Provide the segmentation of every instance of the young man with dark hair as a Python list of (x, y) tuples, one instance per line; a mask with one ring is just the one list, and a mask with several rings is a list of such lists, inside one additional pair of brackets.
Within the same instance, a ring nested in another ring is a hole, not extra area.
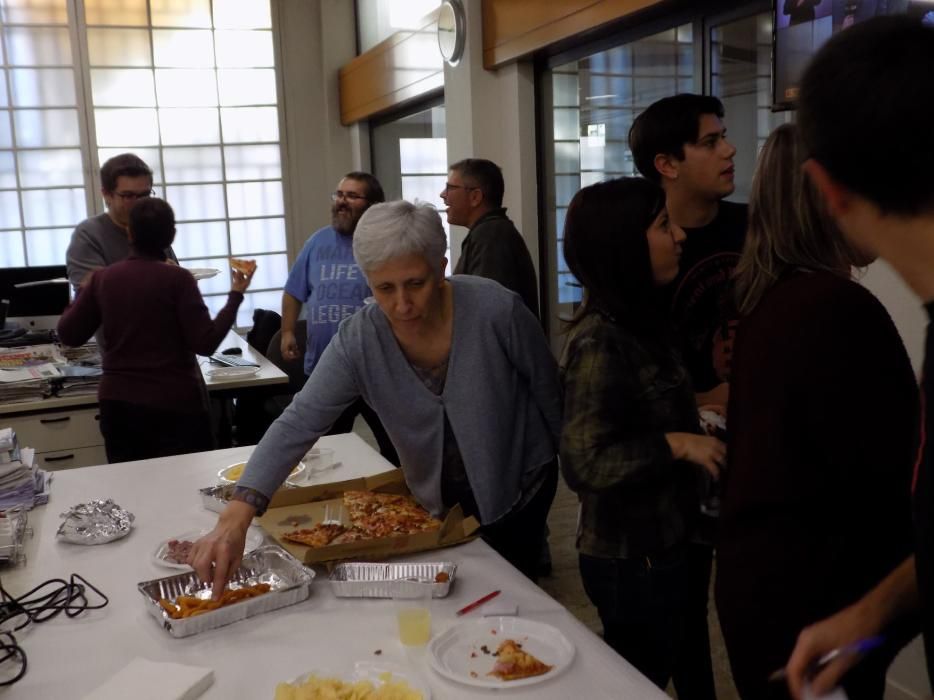
[[(930, 317), (934, 317), (934, 173), (929, 162), (934, 146), (931, 116), (934, 112), (934, 29), (904, 16), (874, 18), (835, 35), (817, 54), (803, 76), (799, 100), (799, 126), (808, 156), (804, 167), (820, 191), (831, 215), (853, 246), (890, 263), (922, 301)], [(934, 428), (934, 326), (928, 325), (922, 384), (923, 397), (919, 455), (913, 482), (916, 552), (860, 600), (835, 615), (803, 630), (787, 666), (789, 682), (794, 697), (801, 698), (804, 684), (811, 677), (814, 661), (832, 650), (878, 635), (897, 623), (910, 625), (920, 615), (929, 675), (934, 682), (934, 448), (931, 443)], [(828, 691), (859, 659), (859, 654), (844, 654), (818, 671), (811, 680), (816, 696)]]
[(534, 266), (527, 246), (503, 207), (504, 182), (500, 167), (486, 159), (469, 158), (450, 165), (446, 186), (440, 195), (447, 207), (447, 219), (450, 224), (464, 226), (471, 229), (463, 242), (455, 273), (486, 277), (519, 294), (528, 308), (539, 317), (538, 289)]
[[(284, 359), (295, 360), (301, 355), (294, 330), (304, 304), (307, 314), (307, 340), (304, 362), (305, 376), (310, 376), (321, 355), (343, 320), (362, 308), (370, 292), (365, 277), (353, 257), (352, 242), (357, 224), (364, 212), (372, 205), (384, 201), (384, 191), (378, 180), (370, 173), (354, 171), (345, 174), (332, 194), (331, 225), (318, 230), (310, 236), (291, 269), (282, 296), (281, 341), (280, 349)], [(372, 430), (384, 457), (398, 466), (398, 456), (376, 413), (361, 399), (349, 407), (332, 426), (329, 434), (351, 432), (357, 415), (362, 415)]]
[(664, 187), (670, 219), (685, 231), (679, 275), (669, 287), (672, 319), (680, 338), (685, 361), (701, 403), (726, 404), (724, 383), (728, 382), (730, 357), (736, 317), (729, 299), (730, 279), (745, 240), (747, 216), (746, 205), (722, 201), (735, 190), (733, 158), (736, 150), (726, 138), (723, 104), (715, 97), (690, 94), (679, 94), (655, 102), (636, 118), (629, 133), (629, 143), (637, 169), (642, 175)]
[[(66, 253), (66, 266), (68, 279), (77, 291), (92, 271), (126, 259), (131, 252), (127, 231), (130, 211), (137, 201), (152, 196), (153, 174), (148, 165), (133, 153), (125, 153), (113, 157), (104, 163), (100, 171), (101, 191), (108, 212), (89, 218), (77, 225)], [(167, 259), (177, 263), (174, 253), (169, 246), (165, 251)]]
[[(736, 150), (726, 139), (723, 104), (716, 97), (683, 93), (653, 103), (635, 119), (629, 133), (629, 143), (636, 167), (643, 176), (663, 186), (670, 220), (685, 231), (678, 276), (667, 287), (670, 313), (684, 361), (692, 379), (699, 404), (715, 404), (725, 412), (732, 346), (737, 317), (731, 299), (731, 277), (744, 244), (746, 228), (746, 206), (722, 201), (735, 190), (733, 160)], [(713, 554), (712, 541), (715, 522), (709, 515), (699, 515), (695, 535), (689, 546), (689, 570), (692, 580), (691, 618), (686, 625), (685, 656), (676, 665), (673, 681), (681, 698), (715, 698), (708, 626), (708, 596)]]

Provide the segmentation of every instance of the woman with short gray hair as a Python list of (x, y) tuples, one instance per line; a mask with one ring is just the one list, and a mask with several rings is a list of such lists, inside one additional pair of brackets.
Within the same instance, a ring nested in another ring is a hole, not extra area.
[(411, 203), (402, 199), (373, 207), (360, 219), (353, 241), (353, 252), (358, 265), (366, 273), (379, 267), (393, 258), (409, 254), (421, 254), (426, 260), (446, 263), (445, 256), (447, 241), (438, 211), (431, 205), (423, 202)]
[(519, 296), (491, 280), (465, 275), (444, 278), (446, 241), (438, 212), (428, 205), (399, 201), (373, 205), (361, 218), (354, 233), (354, 256), (367, 278), (375, 301), (342, 323), (301, 392), (267, 432), (249, 460), (232, 498), (213, 531), (195, 544), (189, 561), (203, 582), (213, 580), (216, 596), (239, 565), (247, 528), (299, 460), (349, 404), (362, 397), (379, 416), (399, 454), (407, 484), (415, 497), (433, 516), (440, 517), (457, 504), (480, 521), (483, 539), (525, 574), (534, 580), (547, 512), (555, 495), (562, 408), (555, 361), (541, 327)]

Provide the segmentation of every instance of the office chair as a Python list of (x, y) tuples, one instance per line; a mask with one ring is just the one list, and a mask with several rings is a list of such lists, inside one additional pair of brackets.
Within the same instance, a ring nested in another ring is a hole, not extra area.
[[(290, 403), (294, 394), (301, 389), (305, 382), (304, 365), (304, 356), (306, 344), (306, 320), (297, 322), (295, 332), (299, 347), (299, 358), (295, 360), (286, 360), (282, 357), (280, 345), (281, 331), (277, 322), (275, 331), (264, 345), (261, 331), (250, 339), (251, 345), (263, 352), (267, 359), (284, 372), (289, 378), (288, 385), (275, 385), (251, 390), (250, 394), (238, 397), (235, 412), (235, 432), (237, 444), (241, 445), (254, 444), (260, 440), (270, 425)], [(264, 330), (272, 331), (272, 315), (276, 312), (266, 311), (259, 317), (260, 309), (254, 312), (254, 330), (263, 325)]]

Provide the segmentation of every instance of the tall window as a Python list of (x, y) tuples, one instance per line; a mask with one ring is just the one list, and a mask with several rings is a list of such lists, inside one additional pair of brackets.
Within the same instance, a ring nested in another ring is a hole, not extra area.
[[(249, 325), (254, 307), (275, 308), (288, 273), (272, 24), (269, 0), (0, 0), (0, 18), (3, 22), (4, 69), (8, 76), (14, 118), (10, 151), (19, 178), (9, 186), (21, 203), (25, 254), (18, 259), (0, 242), (3, 264), (62, 264), (72, 227), (88, 214), (103, 211), (97, 174), (101, 163), (120, 152), (135, 152), (153, 168), (155, 190), (174, 207), (178, 223), (174, 249), (184, 267), (218, 267), (223, 273), (199, 284), (213, 313), (223, 305), (229, 286), (227, 256), (256, 257), (259, 267), (238, 319), (238, 325)], [(9, 230), (15, 227), (6, 213), (6, 191), (0, 193), (0, 223)], [(22, 47), (14, 60), (9, 50), (10, 45)], [(7, 173), (0, 154), (0, 179)], [(0, 125), (0, 149), (5, 133)]]
[(422, 18), (438, 8), (441, 0), (356, 0), (356, 7), (359, 48), (361, 54), (400, 30), (420, 28)]
[(3, 84), (0, 88), (0, 267), (62, 263), (72, 227), (87, 216), (87, 206), (79, 118), (79, 75), (73, 64), (73, 36), (70, 30), (65, 2), (15, 2), (7, 0), (0, 2), (0, 48)]
[(635, 174), (632, 157), (628, 147), (628, 133), (634, 117), (655, 100), (679, 92), (696, 90), (693, 27), (687, 24), (553, 68), (545, 76), (546, 92), (550, 92), (550, 107), (545, 117), (550, 123), (551, 147), (544, 153), (550, 189), (548, 196), (548, 239), (553, 255), (549, 255), (549, 301), (552, 314), (567, 315), (581, 298), (581, 290), (567, 267), (563, 254), (564, 217), (571, 198), (580, 188), (609, 178)]
[(738, 150), (734, 159), (737, 173), (736, 190), (730, 198), (743, 201), (747, 199), (758, 153), (768, 136), (775, 127), (791, 119), (791, 112), (772, 112), (771, 67), (772, 39), (772, 14), (766, 12), (727, 22), (714, 24), (710, 29), (710, 92), (720, 98), (724, 104), (729, 139)]
[[(446, 185), (447, 169), (447, 151), (444, 105), (438, 105), (378, 124), (372, 128), (373, 171), (383, 186), (387, 200), (402, 198), (411, 201), (417, 200), (430, 203), (442, 211), (445, 206), (439, 195)], [(443, 212), (441, 216), (448, 240), (447, 258), (449, 262), (447, 273), (450, 274), (450, 232)]]

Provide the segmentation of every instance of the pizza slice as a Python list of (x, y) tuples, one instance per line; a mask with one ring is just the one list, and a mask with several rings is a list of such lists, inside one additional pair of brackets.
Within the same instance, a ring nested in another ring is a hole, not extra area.
[(535, 657), (522, 649), (522, 645), (515, 640), (507, 639), (502, 642), (495, 653), (497, 660), (492, 671), (487, 674), (505, 681), (515, 680), (537, 676), (548, 672), (554, 667), (545, 664)]
[(416, 506), (417, 510), (404, 507), (386, 506), (369, 515), (363, 517), (355, 521), (355, 525), (369, 533), (374, 537), (383, 537), (397, 535), (406, 535), (440, 528), (441, 522), (431, 517), (427, 511)]
[(376, 493), (365, 491), (346, 491), (343, 496), (343, 502), (348, 511), (350, 519), (354, 526), (366, 532), (369, 537), (377, 538), (411, 534), (440, 528), (441, 522), (435, 519), (410, 496), (396, 494)]
[(234, 258), (230, 258), (229, 263), (233, 269), (246, 275), (251, 275), (257, 269), (257, 264), (255, 260), (249, 260)]
[(318, 548), (326, 546), (331, 543), (334, 539), (343, 534), (347, 529), (344, 525), (336, 524), (326, 524), (322, 523), (313, 526), (312, 528), (305, 528), (285, 533), (282, 535), (283, 539), (305, 545), (314, 548)]
[(371, 538), (365, 531), (355, 527), (351, 527), (331, 540), (329, 544), (334, 545), (349, 543)]
[(351, 522), (356, 523), (360, 519), (369, 515), (377, 510), (380, 504), (375, 498), (376, 494), (365, 491), (345, 491), (343, 495), (343, 501), (344, 505), (347, 509)]

